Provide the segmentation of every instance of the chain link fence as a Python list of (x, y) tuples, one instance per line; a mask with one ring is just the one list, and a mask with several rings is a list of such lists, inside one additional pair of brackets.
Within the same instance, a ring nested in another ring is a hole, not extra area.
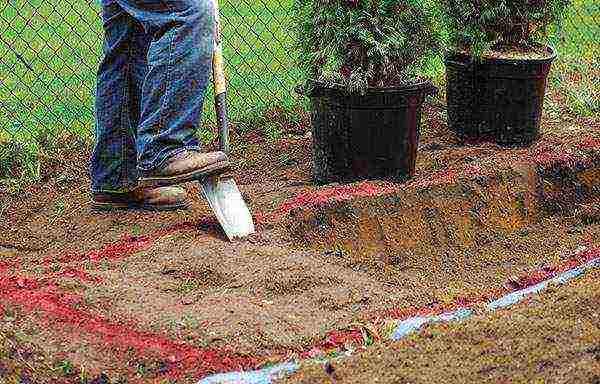
[[(68, 0), (43, 1), (39, 0), (10, 0), (0, 6), (0, 56), (2, 60), (0, 64), (0, 133), (12, 135), (23, 134), (36, 135), (41, 131), (55, 131), (63, 129), (85, 133), (93, 131), (93, 106), (96, 68), (101, 56), (103, 33), (99, 16), (100, 8), (97, 2)], [(233, 120), (251, 117), (269, 108), (277, 106), (291, 107), (298, 102), (292, 90), (300, 75), (291, 55), (293, 44), (290, 15), (292, 0), (261, 0), (242, 3), (222, 1), (222, 19), (230, 94), (229, 103)], [(208, 97), (205, 108), (210, 121), (212, 114), (212, 101)]]
[[(0, 7), (0, 143), (17, 140), (26, 145), (35, 145), (36, 140), (66, 131), (91, 136), (94, 128), (94, 96), (96, 68), (101, 54), (103, 34), (100, 22), (98, 2), (91, 0), (2, 0)], [(288, 109), (301, 105), (301, 99), (292, 91), (300, 77), (293, 51), (292, 0), (221, 0), (221, 8), (229, 87), (230, 118), (235, 122), (251, 121), (268, 109), (276, 107)], [(595, 0), (574, 0), (574, 5), (564, 25), (554, 34), (554, 42), (567, 66), (575, 66), (581, 60), (597, 64), (600, 56), (600, 3)], [(205, 108), (208, 123), (212, 118), (212, 102), (208, 99)]]

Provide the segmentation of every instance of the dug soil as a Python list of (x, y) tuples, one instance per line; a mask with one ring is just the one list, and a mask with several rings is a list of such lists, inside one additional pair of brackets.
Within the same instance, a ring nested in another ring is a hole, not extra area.
[[(318, 189), (311, 184), (310, 137), (305, 124), (291, 128), (285, 138), (274, 142), (254, 133), (234, 138), (237, 181), (258, 222), (258, 234), (232, 244), (226, 241), (196, 185), (186, 185), (193, 206), (188, 212), (160, 213), (128, 212), (101, 214), (90, 212), (85, 153), (57, 168), (41, 182), (16, 195), (3, 194), (0, 209), (0, 375), (38, 382), (60, 381), (76, 382), (105, 373), (111, 381), (143, 382), (164, 379), (186, 382), (217, 372), (258, 367), (304, 354), (325, 339), (330, 331), (358, 328), (390, 310), (431, 305), (504, 288), (513, 278), (561, 261), (581, 247), (600, 247), (600, 223), (566, 211), (546, 218), (517, 233), (499, 237), (466, 253), (451, 249), (431, 249), (432, 257), (410, 265), (375, 265), (334, 250), (317, 251), (292, 242), (277, 213), (290, 200)], [(598, 305), (596, 274), (585, 280), (596, 285), (595, 291), (583, 284), (542, 300), (536, 307), (522, 307), (515, 321), (510, 322), (511, 312), (479, 317), (466, 327), (440, 326), (429, 329), (424, 337), (378, 347), (346, 362), (339, 370), (339, 382), (370, 382), (376, 372), (384, 382), (406, 382), (418, 377), (434, 382), (443, 369), (456, 378), (469, 368), (478, 372), (479, 377), (523, 377), (541, 372), (568, 374), (598, 357), (582, 342), (600, 326), (589, 308)], [(458, 146), (452, 134), (447, 132), (439, 110), (431, 109), (423, 133), (415, 179), (428, 179), (432, 174), (512, 151), (489, 144)], [(599, 125), (573, 120), (545, 124), (545, 137), (567, 141), (579, 135), (600, 134)], [(302, 371), (292, 382), (328, 382), (319, 365)], [(523, 358), (528, 370), (508, 361), (527, 350), (532, 359)], [(566, 352), (585, 360), (576, 360), (568, 371)], [(560, 300), (571, 293), (564, 307), (556, 310), (552, 303)], [(570, 347), (562, 345), (569, 337), (578, 339)], [(546, 356), (546, 349), (553, 351), (547, 361), (535, 356)]]
[(281, 380), (276, 383), (304, 384), (315, 383), (489, 383), (574, 383), (591, 384), (600, 382), (600, 322), (598, 309), (600, 305), (600, 272), (596, 270), (566, 287), (545, 292), (513, 308), (492, 314), (478, 315), (461, 323), (431, 325), (422, 332), (399, 342), (376, 345), (368, 350), (330, 365), (327, 370), (323, 364), (310, 364), (287, 380)]

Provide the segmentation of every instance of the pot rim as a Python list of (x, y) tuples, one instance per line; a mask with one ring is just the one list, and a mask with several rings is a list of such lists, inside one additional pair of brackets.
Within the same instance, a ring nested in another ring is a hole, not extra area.
[[(506, 58), (490, 57), (482, 56), (479, 60), (484, 63), (489, 64), (529, 64), (550, 63), (556, 60), (558, 54), (555, 48), (551, 45), (548, 44), (544, 46), (549, 51), (551, 55), (545, 58), (526, 58), (522, 59), (512, 58)], [(460, 52), (455, 50), (451, 50), (445, 54), (445, 62), (452, 61), (453, 56), (468, 58), (470, 62), (474, 62), (476, 58), (471, 54), (464, 52)]]
[(350, 92), (346, 86), (337, 83), (320, 81), (310, 78), (303, 84), (301, 83), (294, 90), (301, 95), (311, 96), (306, 94), (304, 87), (305, 84), (310, 84), (315, 86), (315, 88), (339, 91), (351, 96), (355, 96), (372, 95), (390, 93), (395, 93), (408, 91), (425, 90), (429, 91), (428, 94), (434, 94), (438, 92), (438, 88), (434, 85), (432, 81), (426, 79), (422, 79), (418, 82), (409, 84), (403, 86), (385, 87), (367, 87), (364, 94), (357, 92)]

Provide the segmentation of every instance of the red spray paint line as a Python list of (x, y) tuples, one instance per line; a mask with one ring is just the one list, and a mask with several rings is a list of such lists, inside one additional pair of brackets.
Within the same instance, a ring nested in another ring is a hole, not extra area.
[(566, 166), (573, 166), (577, 163), (578, 157), (571, 153), (567, 152), (540, 152), (542, 153), (532, 154), (531, 159), (536, 165), (543, 166), (550, 166), (554, 164), (560, 164)]
[(580, 143), (579, 147), (583, 149), (600, 149), (600, 138), (590, 136), (585, 138), (584, 138), (582, 142)]
[[(296, 209), (316, 206), (327, 202), (340, 201), (344, 201), (356, 198), (380, 196), (391, 193), (397, 192), (403, 189), (413, 187), (418, 187), (423, 188), (439, 184), (455, 182), (459, 174), (456, 170), (444, 170), (424, 178), (413, 180), (401, 185), (389, 183), (383, 184), (376, 184), (369, 182), (363, 182), (353, 185), (331, 187), (308, 193), (302, 194), (281, 205), (273, 212), (266, 214), (257, 214), (254, 218), (258, 224), (267, 224), (276, 222), (289, 212)], [(471, 174), (481, 169), (474, 167), (471, 167), (465, 172)]]
[(193, 229), (197, 228), (201, 225), (205, 225), (215, 222), (211, 219), (203, 219), (198, 223), (185, 222), (173, 225), (167, 228), (159, 230), (147, 235), (139, 236), (125, 235), (116, 243), (106, 245), (100, 249), (91, 251), (84, 254), (70, 254), (52, 257), (45, 259), (40, 263), (43, 265), (47, 265), (55, 263), (90, 262), (99, 262), (103, 260), (118, 260), (127, 258), (149, 247), (159, 238), (186, 229)]
[(62, 277), (70, 278), (78, 280), (83, 283), (100, 283), (104, 281), (104, 279), (98, 276), (91, 275), (84, 271), (74, 268), (68, 268), (58, 273), (51, 277), (61, 278)]
[[(209, 219), (203, 219), (197, 224), (187, 222), (179, 223), (156, 231), (148, 235), (140, 236), (125, 235), (118, 242), (106, 245), (100, 249), (91, 251), (83, 254), (69, 254), (47, 258), (38, 263), (41, 265), (46, 265), (58, 263), (64, 263), (99, 262), (105, 260), (120, 260), (131, 256), (151, 246), (158, 238), (183, 230), (196, 228), (201, 225), (211, 224), (215, 220)], [(39, 279), (17, 278), (17, 286), (23, 288), (27, 288), (27, 284), (37, 284), (44, 283), (51, 279), (63, 277), (72, 278), (80, 281), (84, 283), (99, 283), (104, 280), (100, 277), (91, 275), (84, 271), (73, 267), (71, 267), (55, 274), (48, 274)], [(8, 272), (17, 270), (20, 266), (20, 262), (0, 262), (0, 285), (7, 279), (5, 276)]]
[(104, 317), (81, 309), (81, 298), (77, 296), (60, 292), (55, 285), (42, 286), (40, 282), (34, 279), (9, 278), (5, 277), (0, 280), (0, 299), (15, 305), (19, 305), (30, 311), (41, 311), (55, 319), (57, 323), (73, 326), (80, 330), (100, 338), (104, 345), (110, 345), (124, 352), (131, 350), (136, 351), (138, 355), (158, 354), (167, 366), (166, 375), (175, 378), (181, 377), (184, 373), (194, 371), (199, 377), (218, 372), (222, 372), (253, 369), (258, 366), (258, 359), (250, 357), (241, 357), (225, 350), (196, 348), (185, 344), (173, 341), (163, 336), (134, 330), (124, 325), (112, 323)]
[(549, 266), (533, 271), (530, 273), (510, 280), (506, 283), (504, 288), (495, 290), (469, 297), (457, 297), (453, 303), (445, 304), (441, 304), (435, 303), (429, 307), (419, 308), (413, 307), (374, 312), (367, 317), (376, 324), (380, 324), (387, 320), (404, 320), (414, 316), (424, 316), (437, 315), (448, 312), (470, 307), (476, 304), (492, 301), (512, 292), (528, 288), (555, 277), (563, 273), (578, 267), (594, 259), (600, 258), (600, 247), (587, 250), (578, 252), (571, 256), (567, 261), (555, 266)]
[(95, 250), (85, 254), (68, 254), (55, 257), (51, 257), (43, 260), (41, 264), (46, 265), (57, 263), (70, 263), (75, 262), (79, 263), (88, 261), (93, 262), (98, 262), (102, 260), (116, 260), (126, 258), (147, 248), (155, 241), (151, 236), (141, 236), (137, 237), (125, 236), (114, 244), (109, 244), (98, 250)]
[[(123, 351), (132, 349), (142, 356), (150, 351), (159, 354), (167, 364), (166, 374), (173, 377), (179, 377), (186, 372), (195, 371), (199, 378), (214, 373), (254, 369), (260, 367), (258, 358), (242, 357), (225, 350), (201, 349), (170, 340), (166, 337), (150, 333), (137, 331), (124, 325), (112, 323), (105, 318), (80, 309), (82, 300), (77, 296), (59, 292), (56, 285), (43, 286), (43, 282), (35, 279), (1, 276), (0, 281), (0, 296), (6, 301), (20, 305), (31, 310), (40, 310), (55, 318), (60, 323), (71, 325), (101, 338), (105, 344), (112, 345)], [(571, 269), (600, 256), (600, 247), (576, 254), (561, 266), (553, 268), (543, 268), (517, 280), (513, 279), (503, 293), (525, 288), (555, 276), (559, 273)], [(500, 296), (500, 291), (473, 298), (459, 298), (452, 305), (393, 310), (378, 314), (378, 319), (404, 319), (415, 315), (427, 316), (465, 307)], [(301, 357), (313, 357), (321, 351), (328, 351), (345, 348), (348, 343), (363, 344), (364, 338), (360, 330), (331, 331), (325, 339), (316, 346), (307, 349), (301, 353)]]
[(572, 149), (567, 148), (568, 143), (565, 143), (558, 140), (549, 141), (538, 147), (532, 150), (528, 157), (532, 161), (536, 164), (542, 166), (550, 166), (556, 164), (561, 164), (565, 166), (573, 166), (579, 161), (585, 161), (589, 159), (578, 156), (573, 151), (577, 149), (581, 150), (600, 149), (600, 139), (592, 136), (584, 137), (577, 145), (568, 146)]
[(309, 348), (300, 353), (300, 357), (303, 359), (307, 359), (314, 358), (321, 355), (325, 352), (339, 351), (350, 345), (363, 345), (365, 341), (361, 330), (349, 329), (350, 330), (333, 331), (329, 332), (324, 339), (324, 340), (315, 346)]
[(390, 185), (378, 185), (368, 182), (362, 182), (355, 185), (325, 188), (317, 191), (301, 194), (279, 206), (275, 211), (265, 214), (261, 213), (253, 215), (257, 225), (273, 223), (278, 221), (285, 215), (294, 209), (313, 206), (330, 201), (342, 201), (358, 197), (377, 196), (396, 191), (399, 187)]
[(363, 197), (376, 196), (397, 191), (398, 187), (393, 185), (377, 185), (367, 182), (363, 182), (355, 185), (334, 187), (328, 188), (298, 196), (290, 201), (283, 204), (276, 210), (280, 214), (284, 214), (289, 212), (294, 209), (301, 207), (311, 206), (333, 200), (336, 201), (342, 201), (357, 197)]

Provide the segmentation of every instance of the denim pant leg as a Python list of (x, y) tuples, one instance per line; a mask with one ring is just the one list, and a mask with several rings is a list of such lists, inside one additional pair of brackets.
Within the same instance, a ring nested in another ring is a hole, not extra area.
[(212, 0), (117, 0), (121, 7), (144, 26), (145, 32), (153, 37), (148, 52), (148, 71), (142, 87), (141, 104), (141, 117), (138, 129), (137, 146), (137, 169), (144, 173), (157, 169), (167, 160), (182, 150), (189, 149), (201, 150), (196, 134), (199, 125), (207, 86), (211, 75), (214, 34)]
[(122, 9), (115, 0), (102, 0), (102, 19), (105, 32), (104, 47), (104, 55), (98, 69), (97, 78), (96, 107), (96, 131), (94, 148), (92, 153), (90, 169), (93, 192), (127, 192), (135, 189), (137, 182), (137, 154), (136, 145), (137, 129), (140, 120), (141, 90), (147, 71), (146, 57), (150, 42), (150, 38), (145, 32), (142, 25)]

